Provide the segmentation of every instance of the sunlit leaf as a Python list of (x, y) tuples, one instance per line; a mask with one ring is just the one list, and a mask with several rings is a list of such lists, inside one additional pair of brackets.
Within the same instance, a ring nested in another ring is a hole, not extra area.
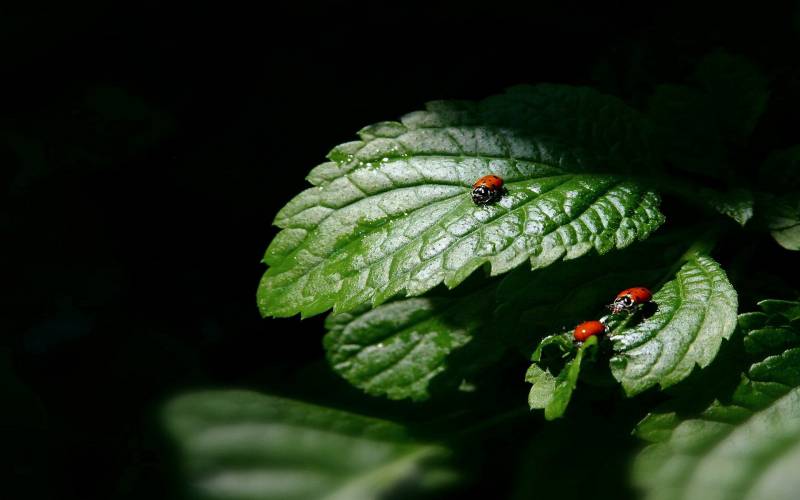
[(696, 256), (687, 261), (672, 279), (654, 293), (653, 300), (657, 307), (656, 313), (633, 326), (614, 331), (612, 336), (615, 355), (611, 361), (612, 373), (621, 384), (628, 395), (635, 395), (653, 386), (668, 387), (686, 378), (696, 366), (704, 367), (714, 360), (723, 339), (728, 339), (736, 327), (737, 295), (727, 278), (725, 273), (714, 260), (706, 256)]
[[(620, 152), (633, 142), (642, 147), (642, 131), (619, 117), (623, 103), (588, 90), (554, 86), (523, 87), (478, 103), (432, 103), (426, 111), (409, 114), (400, 122), (383, 122), (360, 131), (361, 141), (343, 144), (331, 151), (330, 160), (311, 171), (309, 179), (315, 186), (294, 197), (279, 213), (275, 222), (282, 229), (267, 250), (264, 261), (270, 266), (261, 282), (257, 297), (262, 314), (275, 316), (312, 315), (326, 311), (347, 312), (366, 304), (377, 305), (397, 295), (419, 295), (443, 282), (453, 288), (480, 266), (488, 265), (493, 275), (505, 272), (527, 261), (537, 269), (563, 259), (573, 259), (594, 251), (601, 254), (645, 238), (663, 222), (657, 194), (635, 181), (615, 174), (590, 173), (599, 170), (621, 172), (606, 151)], [(507, 194), (495, 205), (476, 206), (469, 197), (470, 186), (479, 176), (496, 173), (506, 180)], [(556, 135), (556, 141), (537, 134)]]

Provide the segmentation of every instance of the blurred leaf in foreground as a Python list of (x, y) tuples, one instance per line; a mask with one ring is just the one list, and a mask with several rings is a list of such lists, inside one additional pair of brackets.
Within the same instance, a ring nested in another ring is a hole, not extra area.
[(453, 481), (456, 477), (440, 462), (450, 454), (446, 448), (433, 444), (420, 443), (411, 438), (404, 427), (391, 422), (287, 399), (239, 390), (197, 392), (177, 397), (166, 405), (162, 415), (168, 433), (177, 445), (179, 462), (191, 497), (211, 500), (300, 499), (367, 500), (393, 493), (412, 495), (431, 490)]

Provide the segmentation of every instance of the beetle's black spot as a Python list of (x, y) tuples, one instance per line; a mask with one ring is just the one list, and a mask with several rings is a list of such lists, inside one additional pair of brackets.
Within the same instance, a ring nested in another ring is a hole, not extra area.
[(504, 189), (494, 190), (486, 186), (478, 186), (472, 190), (472, 194), (471, 194), (473, 202), (478, 205), (483, 205), (495, 202), (501, 198), (505, 191)]

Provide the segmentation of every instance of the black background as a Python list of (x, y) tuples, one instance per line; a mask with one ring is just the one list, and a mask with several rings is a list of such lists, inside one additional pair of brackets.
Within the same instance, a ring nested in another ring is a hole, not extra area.
[[(419, 3), (278, 2), (261, 11), (218, 6), (176, 9), (90, 5), (30, 6), (5, 14), (0, 22), (3, 90), (0, 119), (3, 195), (2, 212), (6, 273), (0, 368), (4, 391), (3, 416), (4, 486), (23, 492), (12, 497), (170, 498), (176, 487), (171, 461), (157, 426), (156, 409), (166, 397), (195, 387), (238, 386), (374, 411), (383, 403), (369, 402), (326, 370), (321, 344), (322, 318), (261, 320), (255, 304), (255, 288), (265, 267), (258, 261), (276, 230), (269, 225), (277, 210), (305, 186), (304, 176), (335, 145), (352, 139), (359, 127), (419, 109), (428, 99), (481, 98), (518, 83), (554, 82), (592, 85), (641, 107), (656, 82), (681, 81), (700, 57), (720, 46), (755, 61), (776, 84), (765, 121), (755, 132), (753, 156), (797, 142), (800, 73), (796, 61), (798, 10), (794, 3), (759, 6), (642, 5), (656, 2), (593, 2), (590, 7), (574, 2), (485, 3), (476, 7), (461, 2)], [(384, 404), (395, 412), (416, 413), (402, 405)], [(487, 472), (486, 492), (494, 480)]]

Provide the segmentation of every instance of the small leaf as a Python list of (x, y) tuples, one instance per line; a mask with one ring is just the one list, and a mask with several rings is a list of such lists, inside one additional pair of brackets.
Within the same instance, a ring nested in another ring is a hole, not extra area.
[[(561, 259), (574, 259), (594, 250), (601, 254), (645, 238), (663, 222), (657, 194), (634, 181), (615, 175), (587, 173), (590, 166), (605, 162), (601, 153), (581, 149), (582, 144), (598, 148), (613, 140), (625, 140), (591, 120), (608, 120), (633, 138), (640, 134), (611, 111), (597, 110), (590, 116), (564, 116), (547, 123), (543, 118), (557, 113), (552, 109), (533, 109), (533, 105), (547, 106), (546, 95), (556, 95), (571, 111), (588, 113), (594, 93), (582, 89), (571, 91), (558, 87), (536, 91), (519, 89), (479, 103), (431, 103), (427, 111), (409, 114), (399, 123), (383, 123), (361, 130), (361, 141), (340, 145), (329, 154), (332, 161), (313, 169), (308, 179), (316, 185), (294, 198), (276, 216), (276, 224), (283, 228), (268, 248), (264, 260), (269, 265), (257, 292), (262, 315), (287, 316), (299, 313), (307, 317), (332, 308), (337, 312), (348, 312), (366, 304), (377, 305), (397, 295), (419, 295), (444, 282), (449, 288), (456, 286), (480, 266), (490, 265), (492, 274), (501, 274), (529, 260), (533, 268), (545, 267)], [(475, 179), (492, 172), (506, 179), (507, 194), (495, 205), (475, 206), (468, 193)], [(565, 146), (562, 137), (574, 131), (576, 145)], [(546, 132), (557, 134), (557, 142), (529, 134)]]
[[(588, 339), (577, 348), (574, 358), (567, 361), (557, 376), (553, 376), (549, 370), (541, 368), (537, 363), (541, 360), (537, 357), (528, 370), (525, 380), (533, 385), (530, 391), (528, 401), (531, 409), (544, 409), (545, 419), (551, 420), (561, 417), (565, 412), (577, 383), (584, 354), (588, 349), (597, 347), (597, 337), (593, 336)], [(550, 337), (556, 339), (564, 339), (563, 335)], [(545, 345), (545, 340), (539, 346)]]
[(704, 368), (714, 359), (723, 339), (728, 339), (736, 326), (737, 296), (725, 273), (714, 260), (706, 256), (698, 256), (691, 259), (682, 266), (673, 280), (667, 283), (652, 296), (658, 310), (654, 314), (637, 325), (612, 332), (613, 346), (616, 354), (611, 360), (612, 373), (630, 397), (658, 384), (663, 388), (671, 386), (687, 377), (697, 365)]
[[(655, 443), (647, 447), (637, 458), (634, 474), (637, 483), (648, 493), (647, 498), (664, 500), (723, 499), (735, 498), (780, 500), (797, 498), (797, 472), (800, 444), (800, 350), (798, 346), (800, 331), (790, 325), (788, 318), (768, 312), (768, 308), (762, 304), (763, 313), (749, 313), (741, 315), (739, 321), (745, 346), (751, 337), (764, 335), (763, 329), (766, 325), (783, 326), (792, 332), (782, 340), (792, 339), (774, 354), (777, 343), (764, 350), (758, 350), (755, 362), (743, 361), (739, 384), (732, 393), (725, 391), (718, 394), (718, 399), (700, 412), (682, 414), (657, 412), (649, 414), (638, 426), (637, 434)], [(800, 308), (800, 303), (795, 302), (793, 307)]]
[(401, 488), (422, 487), (438, 470), (432, 463), (448, 456), (447, 450), (437, 445), (418, 443), (411, 439), (404, 428), (391, 422), (290, 400), (247, 391), (231, 390), (199, 392), (175, 398), (164, 408), (163, 417), (168, 432), (177, 445), (179, 459), (189, 493), (194, 497), (210, 500), (235, 499), (289, 499), (368, 500), (381, 497)]
[(800, 250), (800, 175), (797, 171), (800, 167), (800, 146), (795, 146), (790, 148), (773, 152), (760, 168), (759, 173), (759, 181), (763, 192), (757, 193), (757, 207), (761, 226), (769, 230), (774, 239), (782, 246), (789, 250)]
[(786, 249), (795, 251), (800, 250), (800, 196), (793, 194), (778, 196), (762, 195), (760, 199), (761, 214), (770, 233), (777, 243)]
[(720, 193), (709, 190), (704, 190), (700, 193), (694, 195), (703, 197), (710, 206), (718, 212), (731, 218), (743, 226), (753, 217), (754, 209), (754, 198), (750, 191), (743, 189), (732, 189), (732, 190)]
[(354, 385), (373, 395), (385, 395), (392, 399), (410, 398), (416, 400), (428, 399), (434, 386), (451, 389), (483, 367), (495, 361), (502, 351), (495, 337), (494, 324), (490, 321), (494, 302), (495, 283), (490, 283), (465, 296), (428, 297), (398, 300), (361, 314), (345, 313), (330, 316), (325, 324), (329, 331), (324, 339), (327, 357), (334, 370)]

